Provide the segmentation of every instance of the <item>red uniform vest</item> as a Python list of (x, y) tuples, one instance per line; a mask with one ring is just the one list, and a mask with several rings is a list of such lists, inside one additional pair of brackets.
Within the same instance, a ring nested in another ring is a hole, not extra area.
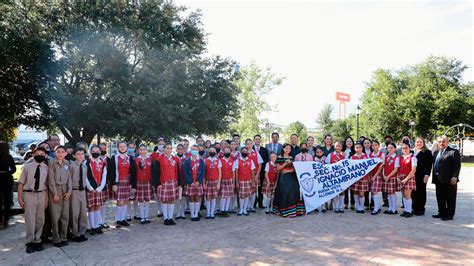
[[(382, 159), (383, 153), (383, 152), (379, 150), (378, 154), (376, 154), (372, 151), (369, 155), (368, 157), (371, 158), (378, 158)], [(379, 164), (370, 172), (373, 174), (375, 174), (378, 170), (380, 166), (380, 164)]]
[(219, 169), (218, 165), (219, 163), (219, 159), (217, 158), (214, 160), (210, 160), (212, 159), (208, 158), (206, 159), (205, 160), (205, 167), (206, 165), (205, 176), (206, 180), (213, 181), (218, 180), (219, 176)]
[(342, 152), (336, 155), (333, 151), (329, 156), (330, 156), (330, 163), (332, 164), (345, 159), (345, 153)]
[(187, 158), (184, 154), (182, 157), (177, 157), (178, 159), (178, 165), (179, 177), (181, 178), (181, 182), (184, 184), (185, 183), (184, 168), (184, 163)]
[(163, 184), (169, 181), (175, 180), (176, 182), (178, 179), (178, 159), (172, 155), (168, 156), (163, 154), (162, 156), (159, 156), (158, 160), (160, 164), (160, 183)]
[(239, 181), (248, 181), (252, 180), (252, 170), (251, 168), (252, 164), (252, 160), (248, 159), (245, 160), (245, 161), (239, 158), (238, 161), (238, 177)]
[(192, 173), (193, 183), (198, 181), (198, 176), (201, 160), (198, 158), (195, 160), (191, 158), (191, 165)]
[(256, 151), (252, 150), (250, 150), (248, 156), (248, 158), (252, 160), (253, 161), (256, 168), (257, 169), (259, 164), (258, 163), (258, 153)]
[(276, 181), (277, 177), (278, 174), (276, 165), (272, 165), (269, 161), (268, 165), (269, 163), (269, 167), (268, 176), (271, 183), (272, 183)]
[(137, 168), (137, 181), (150, 181), (152, 177), (152, 160), (150, 157), (143, 159), (139, 157), (135, 159), (135, 160)]
[(221, 161), (222, 169), (221, 167), (222, 180), (232, 180), (233, 178), (233, 170), (234, 160), (231, 158), (230, 157), (228, 161), (227, 161), (224, 159), (220, 159)]
[[(369, 159), (368, 158), (368, 157), (365, 153), (361, 153), (363, 154), (359, 157), (357, 154), (355, 154), (350, 158), (353, 160)], [(365, 175), (361, 180), (367, 180), (369, 177), (369, 173)]]
[(94, 180), (96, 181), (98, 187), (99, 186), (100, 186), (102, 179), (103, 171), (105, 164), (103, 160), (99, 160), (99, 162), (94, 162), (96, 161), (92, 160), (91, 159), (90, 164)]
[(119, 176), (118, 180), (120, 181), (124, 181), (129, 179), (130, 175), (130, 159), (127, 155), (125, 159), (124, 160), (121, 156), (117, 156), (118, 164), (118, 172)]
[(402, 155), (400, 158), (400, 167), (398, 173), (399, 175), (403, 175), (407, 176), (410, 172), (412, 168), (412, 162), (413, 154), (411, 154), (405, 158)]
[(386, 155), (383, 167), (383, 172), (385, 176), (388, 176), (395, 168), (395, 163), (398, 156), (392, 157), (390, 155)]

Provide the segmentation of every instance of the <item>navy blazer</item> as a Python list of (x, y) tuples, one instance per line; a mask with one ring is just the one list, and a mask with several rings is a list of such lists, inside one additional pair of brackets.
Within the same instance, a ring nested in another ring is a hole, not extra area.
[[(186, 185), (187, 184), (192, 184), (193, 182), (192, 170), (191, 163), (191, 157), (185, 160), (183, 167), (185, 178)], [(197, 180), (201, 185), (203, 182), (203, 181), (205, 173), (205, 163), (203, 159), (201, 157), (200, 160), (200, 165), (198, 171), (198, 175)]]

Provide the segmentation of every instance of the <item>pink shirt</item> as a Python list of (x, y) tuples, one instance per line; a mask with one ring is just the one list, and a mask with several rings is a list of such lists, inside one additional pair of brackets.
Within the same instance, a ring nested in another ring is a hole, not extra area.
[(313, 161), (313, 156), (312, 156), (308, 153), (302, 154), (304, 153), (300, 153), (295, 156), (295, 161)]

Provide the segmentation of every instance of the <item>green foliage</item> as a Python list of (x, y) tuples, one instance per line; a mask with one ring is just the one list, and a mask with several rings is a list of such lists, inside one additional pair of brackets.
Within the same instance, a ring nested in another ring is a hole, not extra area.
[[(353, 117), (348, 117), (350, 118), (343, 119), (339, 119), (335, 120), (330, 131), (334, 141), (340, 141), (342, 142), (346, 137), (351, 136), (351, 132), (353, 127), (352, 123)], [(353, 135), (355, 139), (356, 134), (353, 134)]]
[(284, 79), (271, 72), (270, 68), (264, 69), (259, 68), (255, 63), (252, 63), (248, 66), (242, 67), (240, 70), (239, 76), (234, 82), (234, 84), (240, 93), (237, 104), (240, 111), (240, 117), (231, 126), (231, 133), (238, 133), (245, 137), (251, 137), (265, 129), (265, 121), (260, 117), (262, 113), (276, 108), (269, 105), (265, 100), (265, 96), (269, 94), (273, 88), (281, 84)]
[(295, 122), (290, 123), (287, 128), (284, 129), (283, 135), (287, 143), (288, 142), (290, 141), (290, 136), (293, 134), (297, 134), (300, 142), (306, 141), (306, 140), (308, 136), (306, 127), (303, 123), (299, 121), (295, 121)]

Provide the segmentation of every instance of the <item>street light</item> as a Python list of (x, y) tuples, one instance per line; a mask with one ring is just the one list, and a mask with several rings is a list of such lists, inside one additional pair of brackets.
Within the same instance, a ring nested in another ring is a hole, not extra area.
[(357, 121), (356, 128), (356, 138), (358, 141), (359, 137), (359, 117), (361, 109), (359, 105), (357, 105), (356, 112)]
[(415, 122), (414, 120), (410, 120), (409, 123), (410, 128), (411, 126), (411, 137), (413, 140), (414, 136), (414, 128)]

